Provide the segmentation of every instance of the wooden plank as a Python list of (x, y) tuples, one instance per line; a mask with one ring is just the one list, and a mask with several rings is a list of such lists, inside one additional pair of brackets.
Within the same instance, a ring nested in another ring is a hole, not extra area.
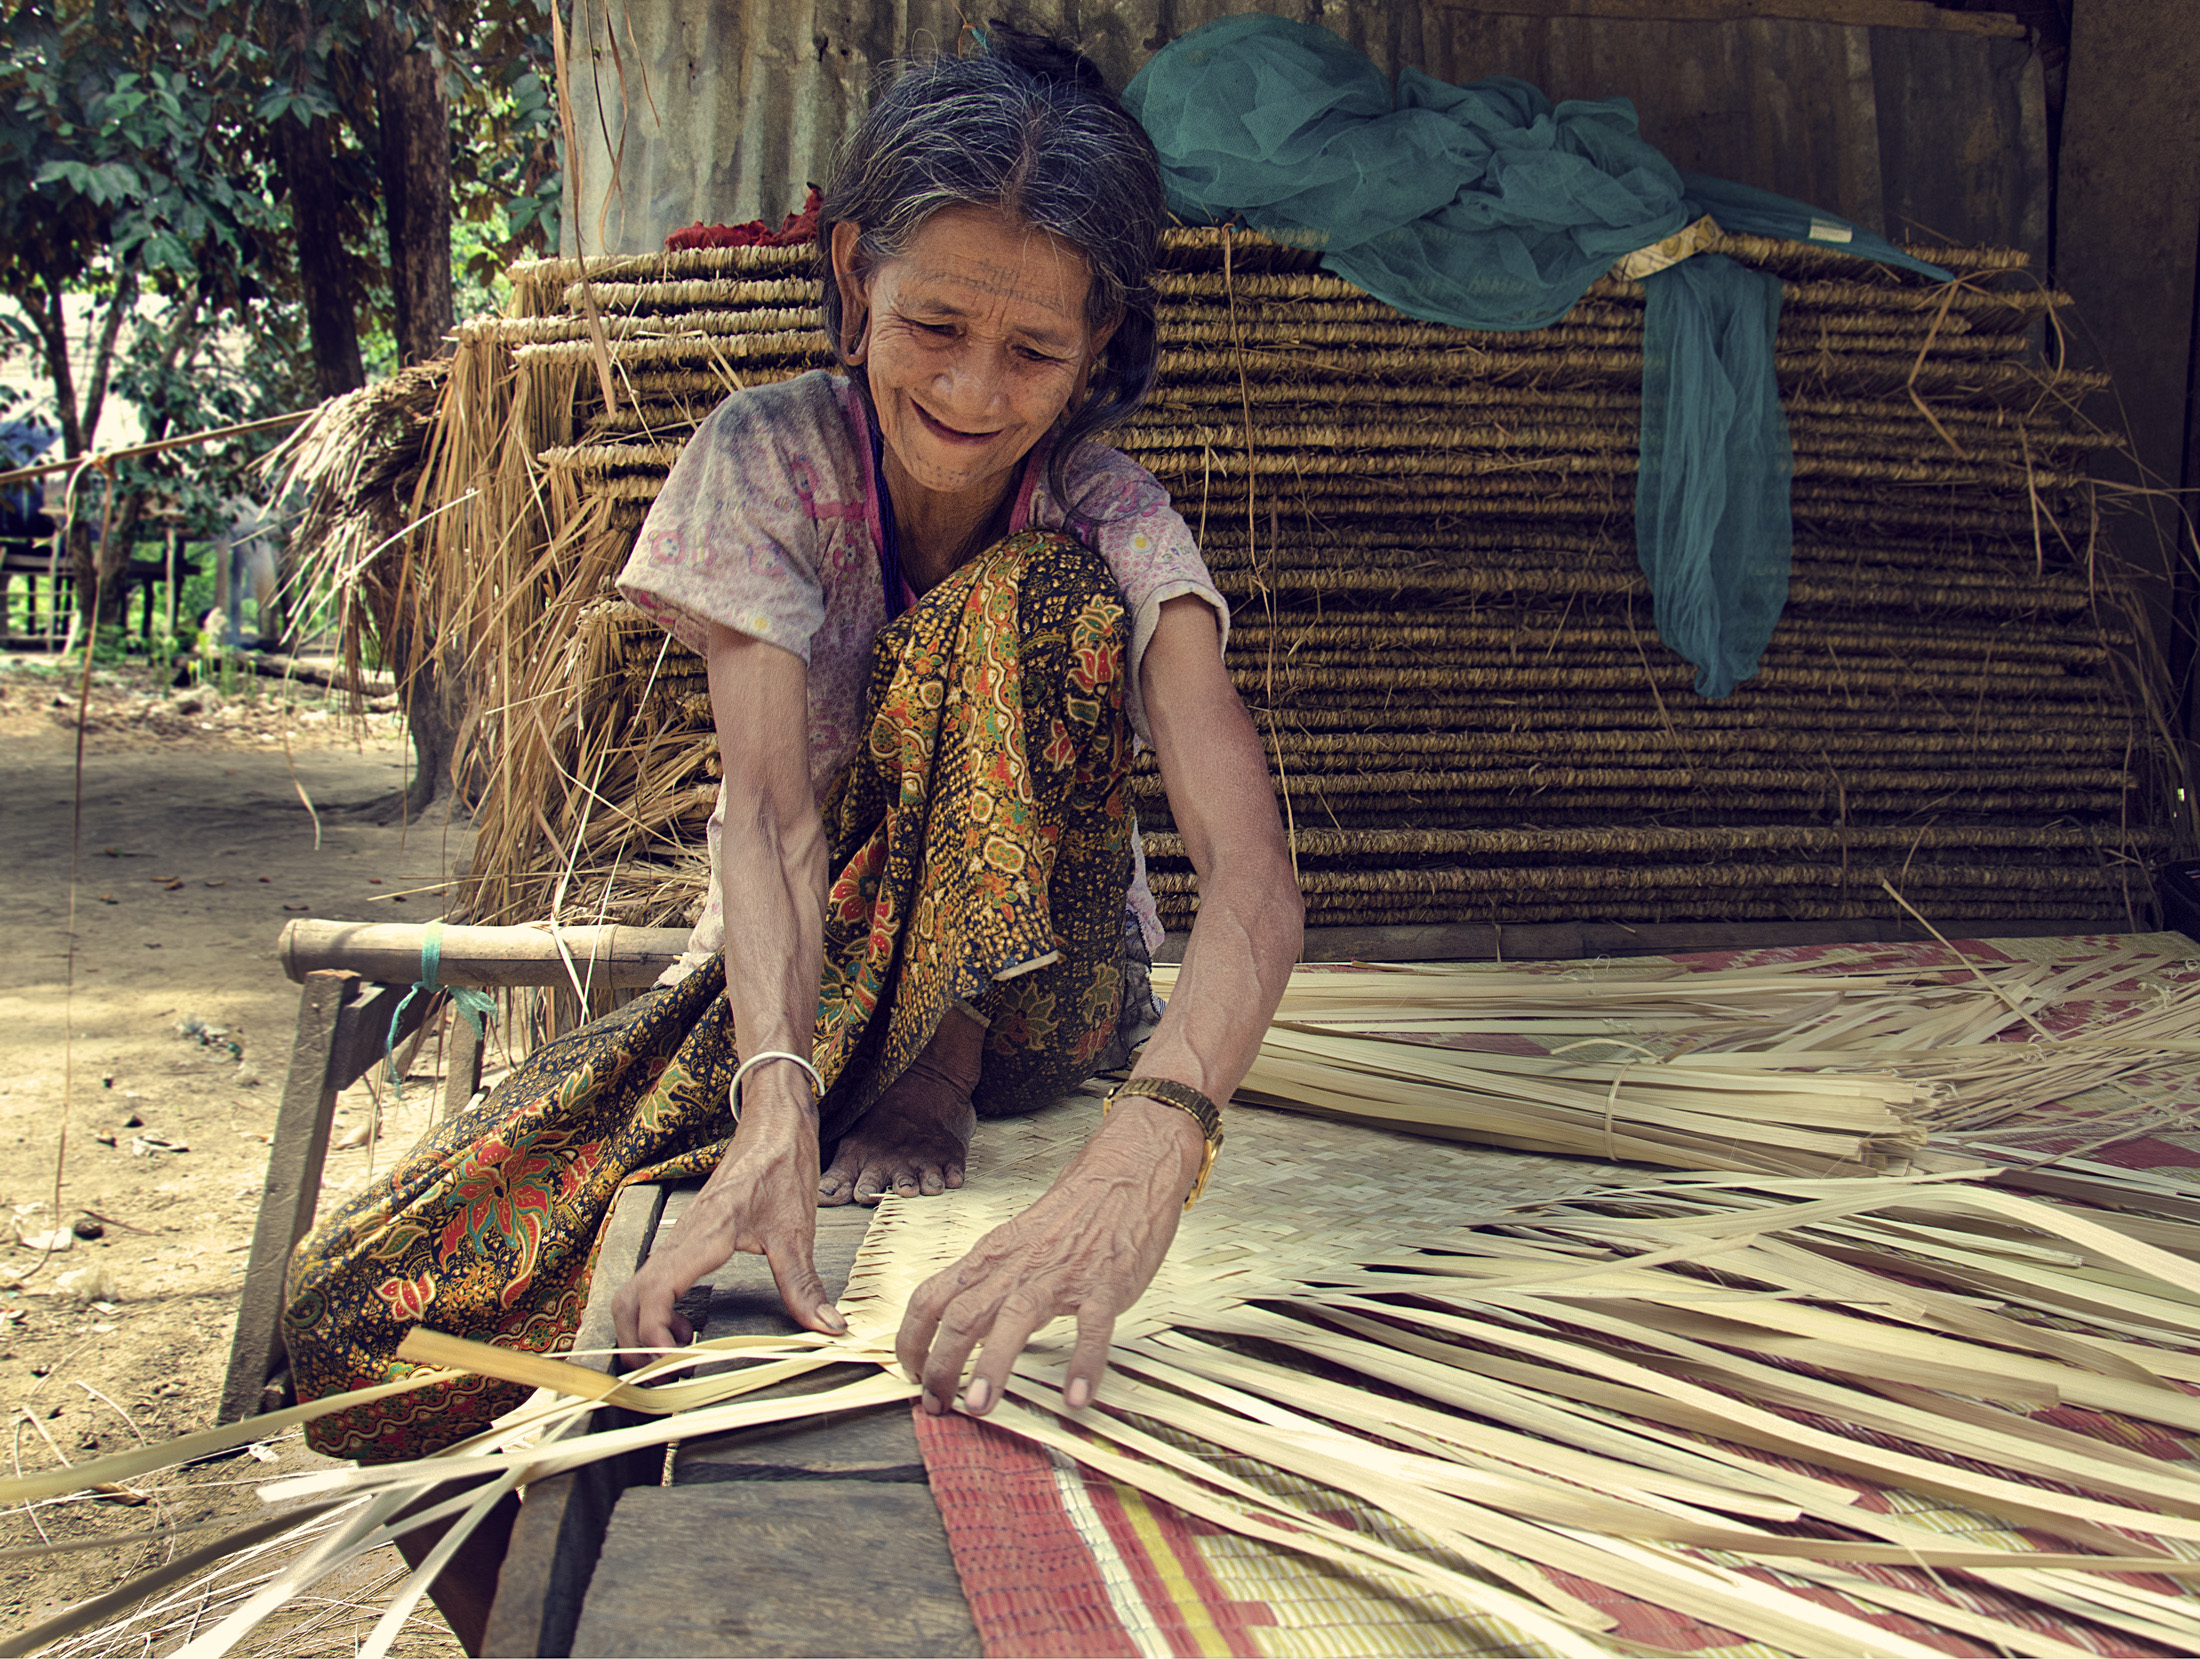
[[(574, 1640), (576, 1651), (608, 1655), (975, 1654), (980, 1650), (937, 1510), (930, 1496), (907, 1405), (900, 1404), (803, 1424), (683, 1443), (672, 1450), (669, 1482), (631, 1487), (619, 1498)], [(706, 1337), (793, 1331), (764, 1259), (739, 1254), (681, 1300), (681, 1309)], [(814, 1261), (829, 1293), (842, 1293), (873, 1212), (848, 1205), (818, 1211)], [(686, 1183), (671, 1194), (657, 1237), (676, 1237), (697, 1189)], [(773, 1393), (811, 1392), (851, 1379), (845, 1367), (771, 1389)], [(698, 1575), (682, 1540), (715, 1540), (714, 1571)]]
[(1569, 17), (1657, 22), (1702, 22), (1731, 23), (1760, 19), (1878, 27), (2003, 38), (2025, 38), (2026, 26), (2012, 15), (1994, 12), (1948, 11), (1922, 0), (1430, 0), (1431, 9), (1494, 16)]
[[(2090, 403), (2087, 412), (2133, 440), (2131, 454), (2103, 453), (2095, 470), (2118, 485), (2149, 486), (2152, 495), (2119, 493), (2101, 525), (2113, 552), (2144, 581), (2143, 617), (2188, 696), (2193, 692), (2191, 610), (2194, 582), (2180, 506), (2161, 492), (2200, 485), (2200, 424), (2193, 421), (2195, 289), (2200, 289), (2200, 98), (2200, 39), (2188, 0), (2088, 0), (2073, 16), (2055, 195), (2055, 277), (2077, 301), (2070, 318), (2077, 361), (2109, 372), (2115, 385)], [(2200, 769), (2189, 707), (2171, 711), (2169, 718), (2185, 727), (2187, 769)]]
[(411, 994), (416, 988), (410, 985), (373, 984), (365, 987), (342, 1011), (330, 1049), (327, 1072), (330, 1094), (344, 1089), (387, 1060), (394, 1060), (407, 1039), (420, 1030), (439, 999), (428, 993)]
[[(419, 977), (426, 924), (345, 922), (300, 918), (285, 925), (277, 947), (285, 973), (294, 980), (322, 968), (347, 968), (375, 981), (409, 985)], [(441, 983), (485, 988), (524, 985), (569, 986), (568, 971), (555, 939), (546, 928), (453, 925), (443, 929), (439, 943)], [(686, 951), (690, 930), (608, 926), (563, 928), (559, 934), (583, 979), (601, 986), (648, 986)]]
[[(1861, 919), (1856, 920), (1728, 923), (1552, 923), (1491, 926), (1465, 923), (1306, 928), (1301, 960), (1308, 962), (1381, 961), (1534, 961), (1809, 945), (1922, 940), (1932, 935), (1908, 919)], [(2128, 933), (2130, 918), (2120, 915), (2089, 920), (1982, 920), (1935, 917), (1935, 926), (1949, 939)], [(1155, 957), (1161, 963), (1180, 963), (1187, 934), (1172, 931)]]
[(296, 1034), (282, 1094), (216, 1422), (235, 1422), (262, 1410), (262, 1389), (281, 1363), (280, 1316), (285, 1303), (288, 1258), (292, 1248), (310, 1226), (318, 1198), (337, 1089), (329, 1080), (344, 1015), (359, 995), (362, 982), (350, 973), (319, 971), (305, 977)]
[[(621, 1493), (631, 1484), (654, 1479), (661, 1460), (648, 1452), (596, 1461), (528, 1488), (499, 1579), (482, 1653), (507, 1659), (569, 1655), (611, 1516)], [(646, 1257), (665, 1203), (666, 1188), (648, 1183), (623, 1189), (606, 1225), (589, 1296), (573, 1345), (576, 1350), (608, 1347), (616, 1340), (611, 1299)], [(609, 1427), (626, 1414), (598, 1411), (589, 1426)], [(609, 1356), (579, 1356), (575, 1362), (608, 1371)]]
[(445, 1079), (440, 1111), (441, 1118), (447, 1119), (464, 1110), (480, 1086), (485, 1046), (485, 1030), (454, 1008), (449, 1017), (445, 1041)]
[[(741, 1480), (780, 1480), (835, 1476), (881, 1481), (923, 1481), (923, 1467), (906, 1404), (897, 1404), (813, 1420), (791, 1429), (770, 1428), (682, 1443), (673, 1464), (675, 1485)], [(737, 1255), (682, 1306), (704, 1336), (788, 1333), (797, 1328), (786, 1314), (763, 1258)], [(841, 1295), (873, 1211), (852, 1205), (819, 1210), (814, 1261), (830, 1295)], [(856, 1379), (860, 1373), (842, 1367), (788, 1383), (770, 1392), (791, 1394), (818, 1391)], [(678, 1215), (668, 1206), (667, 1222), (676, 1227)]]
[(926, 1486), (823, 1478), (812, 1482), (634, 1488), (623, 1495), (605, 1540), (601, 1570), (575, 1638), (575, 1651), (617, 1656), (813, 1656), (978, 1655), (982, 1650), (957, 1580), (936, 1506)]

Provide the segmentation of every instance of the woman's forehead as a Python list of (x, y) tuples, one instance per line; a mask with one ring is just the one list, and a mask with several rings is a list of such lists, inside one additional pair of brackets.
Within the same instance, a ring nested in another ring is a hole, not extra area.
[(1091, 278), (1088, 263), (1075, 248), (1048, 232), (998, 210), (951, 207), (933, 215), (909, 241), (895, 273), (898, 285), (932, 302), (957, 311), (1003, 312), (1021, 324), (1052, 325), (1082, 332)]

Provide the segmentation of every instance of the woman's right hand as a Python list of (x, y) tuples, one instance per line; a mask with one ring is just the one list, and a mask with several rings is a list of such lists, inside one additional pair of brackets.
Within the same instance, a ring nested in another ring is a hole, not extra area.
[(716, 1172), (632, 1279), (615, 1293), (613, 1311), (617, 1338), (622, 1350), (684, 1347), (695, 1335), (689, 1321), (673, 1310), (677, 1299), (740, 1252), (765, 1256), (788, 1314), (805, 1329), (835, 1335), (847, 1328), (814, 1267), (814, 1236), (820, 1166), (816, 1113), (806, 1096), (752, 1085), (746, 1089), (741, 1119)]

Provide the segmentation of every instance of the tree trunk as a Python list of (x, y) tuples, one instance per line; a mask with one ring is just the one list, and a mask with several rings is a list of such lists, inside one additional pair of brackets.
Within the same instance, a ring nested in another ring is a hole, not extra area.
[[(386, 11), (368, 23), (367, 45), (378, 105), (378, 173), (381, 186), (401, 366), (408, 366), (440, 356), (456, 321), (452, 285), (449, 162), (451, 123), (442, 77), (428, 49), (436, 20), (434, 0), (424, 0), (410, 16)], [(409, 37), (412, 25), (422, 32), (417, 44)]]
[(17, 303), (34, 316), (55, 394), (56, 410), (60, 421), (64, 456), (72, 459), (83, 452), (86, 440), (79, 418), (79, 410), (69, 354), (64, 293), (58, 282), (48, 282), (35, 310), (29, 301), (19, 298)]
[(363, 387), (365, 378), (357, 331), (355, 282), (351, 262), (343, 250), (339, 186), (333, 162), (331, 126), (325, 117), (306, 123), (287, 119), (277, 124), (277, 150), (284, 185), (290, 199), (319, 395), (324, 399)]
[(96, 627), (121, 621), (121, 583), (107, 574), (98, 534), (104, 485), (79, 490), (79, 510), (66, 538), (68, 565), (75, 587), (75, 605), (84, 625), (84, 637), (97, 640)]
[[(377, 170), (381, 187), (400, 363), (406, 368), (442, 355), (455, 322), (451, 261), (450, 152), (451, 118), (440, 72), (429, 52), (440, 10), (438, 0), (420, 0), (406, 12), (386, 11), (369, 22), (366, 43), (377, 99)], [(441, 791), (453, 785), (456, 679), (427, 629), (415, 595), (402, 596), (415, 607), (399, 617), (397, 595), (385, 605), (380, 634), (400, 682), (416, 763), (404, 804), (409, 815), (423, 813)]]

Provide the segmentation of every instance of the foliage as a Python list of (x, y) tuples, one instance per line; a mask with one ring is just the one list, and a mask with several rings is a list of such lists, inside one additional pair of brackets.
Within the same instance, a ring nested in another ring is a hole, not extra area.
[[(326, 153), (323, 179), (337, 234), (311, 250), (321, 274), (334, 273), (357, 321), (369, 370), (391, 371), (397, 359), (379, 176), (374, 39), (432, 56), (450, 101), (454, 301), (461, 318), (501, 307), (503, 267), (555, 244), (560, 193), (545, 0), (0, 0), (0, 301), (0, 355), (28, 355), (43, 365), (68, 455), (93, 449), (110, 390), (139, 409), (149, 437), (207, 429), (307, 407), (318, 394), (305, 320), (295, 204), (286, 199), (286, 148), (307, 136)], [(101, 559), (117, 569), (145, 518), (198, 540), (219, 531), (226, 497), (265, 489), (248, 469), (283, 434), (267, 433), (218, 446), (121, 461), (115, 468), (117, 543)], [(80, 493), (79, 516), (96, 525), (106, 504), (98, 482)], [(81, 321), (88, 302), (96, 319), (87, 345)]]
[[(238, 96), (252, 74), (254, 53), (219, 26), (210, 0), (172, 0), (159, 10), (76, 0), (21, 0), (0, 19), (0, 290), (14, 306), (10, 332), (16, 345), (34, 348), (49, 370), (67, 454), (91, 445), (122, 330), (142, 294), (155, 295), (211, 315), (256, 300), (266, 291), (261, 276), (281, 225), (238, 119)], [(102, 317), (91, 363), (71, 361), (66, 294), (93, 295)]]
[[(206, 431), (293, 411), (313, 402), (313, 375), (295, 300), (266, 296), (238, 305), (218, 327), (190, 327), (172, 359), (165, 354), (167, 319), (156, 319), (134, 336), (115, 376), (116, 391), (143, 411), (149, 427), (176, 432)], [(236, 494), (264, 495), (255, 464), (286, 435), (278, 429), (236, 436), (218, 443), (119, 461), (115, 470), (119, 487), (143, 492), (159, 504), (163, 525), (172, 524), (189, 540), (216, 535), (228, 518), (220, 503)]]
[(501, 294), (504, 269), (515, 260), (556, 250), (562, 185), (556, 145), (557, 119), (551, 87), (554, 78), (545, 12), (530, 0), (517, 0), (482, 18), (477, 26), (471, 72), (453, 99), (458, 137), (451, 152), (454, 217), (473, 234), (454, 237), (454, 276), (476, 294)]
[(368, 23), (388, 15), (441, 67), (452, 112), (453, 278), (459, 316), (481, 314), (502, 302), (502, 273), (509, 263), (556, 247), (561, 190), (547, 0), (459, 0), (384, 6), (376, 0), (237, 0), (257, 20), (271, 83), (255, 110), (268, 123), (327, 117), (338, 138), (337, 168), (352, 226), (345, 239), (358, 258), (363, 350), (370, 364), (388, 372), (397, 364), (385, 253), (370, 234), (378, 200), (371, 159), (378, 116), (371, 77), (363, 72)]
[[(27, 0), (8, 15), (5, 56), (0, 66), (0, 268), (11, 294), (50, 281), (95, 281), (133, 268), (163, 293), (203, 287), (218, 304), (257, 292), (251, 269), (261, 255), (259, 236), (275, 223), (263, 190), (235, 152), (223, 105), (250, 56), (232, 36), (211, 34), (206, 7), (197, 0), (168, 0), (156, 19), (148, 9)], [(180, 49), (195, 59), (189, 72), (176, 67)]]
[[(58, 293), (89, 294), (129, 314), (143, 293), (173, 302), (197, 295), (196, 331), (235, 327), (263, 344), (272, 328), (293, 344), (276, 354), (294, 359), (303, 337), (292, 225), (276, 158), (288, 127), (326, 121), (343, 247), (371, 357), (393, 361), (390, 304), (385, 256), (375, 233), (379, 202), (373, 155), (378, 109), (365, 61), (365, 33), (376, 16), (389, 17), (442, 67), (452, 108), (453, 267), (463, 315), (495, 306), (504, 265), (556, 243), (559, 187), (546, 6), (539, 0), (471, 0), (401, 9), (370, 0), (62, 0), (0, 0), (0, 286), (18, 310), (0, 314), (0, 348), (50, 355)], [(91, 383), (77, 385), (78, 415), (98, 413)], [(287, 360), (271, 384), (297, 389)], [(85, 420), (73, 448), (94, 441)]]

